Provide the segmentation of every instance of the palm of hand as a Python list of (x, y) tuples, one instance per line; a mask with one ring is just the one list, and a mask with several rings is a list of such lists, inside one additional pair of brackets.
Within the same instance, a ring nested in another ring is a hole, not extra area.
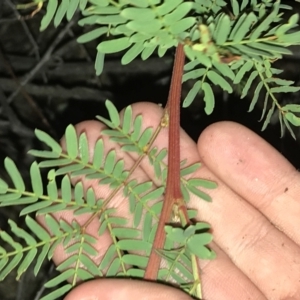
[[(219, 187), (210, 193), (213, 199), (211, 204), (191, 197), (190, 206), (198, 211), (198, 219), (210, 223), (213, 229), (214, 239), (212, 246), (218, 257), (212, 261), (201, 261), (203, 294), (205, 300), (220, 299), (224, 300), (241, 299), (300, 299), (300, 232), (300, 202), (298, 198), (300, 193), (299, 174), (278, 152), (248, 129), (230, 122), (222, 122), (211, 126), (200, 136), (197, 146), (182, 130), (181, 135), (181, 148), (182, 158), (187, 158), (190, 164), (200, 160), (205, 165), (193, 176), (208, 178), (218, 182)], [(179, 291), (164, 286), (139, 282), (133, 285), (132, 281), (120, 280), (117, 284), (112, 279), (84, 283), (69, 294), (66, 299), (86, 299), (91, 296), (95, 299), (181, 299), (190, 299)], [(144, 127), (155, 126), (160, 122), (161, 109), (153, 104), (139, 103), (133, 107), (135, 115), (146, 111)], [(91, 146), (100, 136), (100, 132), (104, 125), (93, 121), (77, 124), (78, 132), (86, 131)], [(110, 237), (104, 234), (99, 240), (96, 247), (99, 252), (98, 264), (111, 242)], [(95, 181), (85, 182), (85, 187), (93, 185), (97, 196), (102, 197), (108, 192)], [(120, 215), (126, 217), (127, 205), (121, 196), (112, 204), (118, 207)], [(144, 178), (155, 180), (145, 162), (137, 172)], [(160, 148), (167, 146), (167, 131), (161, 133), (156, 141)], [(57, 264), (67, 258), (60, 247), (54, 255), (54, 260)], [(98, 220), (93, 220), (88, 229), (89, 233), (97, 236)], [(119, 152), (119, 157), (123, 156), (130, 166), (136, 157)], [(63, 217), (69, 221), (75, 217), (69, 212), (62, 212), (57, 218)], [(76, 217), (80, 224), (87, 220), (85, 216)]]

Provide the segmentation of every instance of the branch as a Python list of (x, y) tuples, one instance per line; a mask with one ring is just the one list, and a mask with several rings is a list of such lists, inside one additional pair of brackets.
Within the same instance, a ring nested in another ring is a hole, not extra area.
[(170, 222), (172, 213), (175, 205), (178, 207), (182, 206), (183, 198), (180, 187), (180, 104), (182, 79), (185, 56), (182, 44), (178, 44), (176, 51), (172, 77), (171, 82), (168, 100), (162, 121), (169, 125), (168, 165), (168, 170), (166, 192), (163, 206), (156, 234), (146, 270), (144, 278), (147, 280), (156, 280), (160, 264), (161, 258), (157, 252), (158, 249), (163, 249), (166, 235), (164, 227), (166, 223)]

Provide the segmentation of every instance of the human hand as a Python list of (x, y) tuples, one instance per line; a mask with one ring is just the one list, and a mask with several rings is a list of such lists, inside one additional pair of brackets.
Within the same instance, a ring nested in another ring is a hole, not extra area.
[[(210, 300), (253, 299), (257, 300), (300, 299), (300, 199), (300, 175), (288, 161), (262, 139), (245, 127), (231, 122), (221, 122), (209, 126), (201, 135), (197, 145), (181, 130), (181, 148), (182, 158), (187, 158), (189, 165), (199, 160), (204, 164), (193, 176), (207, 178), (218, 182), (218, 189), (209, 192), (213, 200), (211, 204), (192, 196), (188, 206), (197, 210), (199, 220), (210, 223), (213, 229), (214, 241), (211, 248), (218, 254), (214, 261), (201, 261), (203, 298)], [(81, 284), (67, 295), (65, 300), (110, 299), (176, 299), (180, 300), (191, 299), (181, 291), (157, 284), (125, 279), (98, 279)], [(158, 106), (148, 103), (133, 104), (134, 114), (143, 114), (145, 127), (151, 126), (155, 128), (160, 121), (162, 110)], [(81, 133), (85, 130), (91, 147), (96, 142), (104, 125), (93, 120), (77, 124), (76, 130)], [(96, 259), (98, 264), (110, 243), (109, 236), (104, 234), (95, 246), (100, 255)], [(109, 191), (95, 181), (87, 181), (85, 187), (93, 185), (97, 197), (102, 197)], [(122, 216), (126, 217), (127, 203), (120, 196), (113, 204)], [(160, 148), (167, 147), (167, 131), (162, 131), (155, 143)], [(152, 175), (147, 167), (147, 162), (142, 162), (142, 169), (136, 170), (143, 179)], [(54, 262), (59, 263), (66, 259), (66, 254), (60, 248), (55, 251)], [(91, 234), (97, 237), (98, 221), (94, 220), (87, 230)], [(119, 151), (118, 155), (125, 158), (129, 165), (133, 163), (135, 157)], [(55, 216), (70, 220), (75, 218), (68, 210)], [(88, 216), (75, 216), (79, 223), (84, 223)], [(109, 150), (109, 140), (107, 146)]]

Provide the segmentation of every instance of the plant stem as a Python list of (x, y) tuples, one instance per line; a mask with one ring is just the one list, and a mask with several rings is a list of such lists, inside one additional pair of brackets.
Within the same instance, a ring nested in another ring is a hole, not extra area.
[(168, 171), (165, 197), (156, 234), (147, 266), (144, 277), (147, 280), (155, 280), (157, 279), (161, 258), (156, 250), (163, 249), (166, 235), (164, 227), (165, 227), (166, 223), (170, 222), (172, 213), (175, 209), (174, 205), (182, 210), (186, 216), (186, 210), (180, 186), (180, 107), (181, 93), (182, 79), (185, 56), (182, 44), (178, 44), (176, 51), (171, 82), (168, 100), (161, 122), (169, 126), (168, 162)]

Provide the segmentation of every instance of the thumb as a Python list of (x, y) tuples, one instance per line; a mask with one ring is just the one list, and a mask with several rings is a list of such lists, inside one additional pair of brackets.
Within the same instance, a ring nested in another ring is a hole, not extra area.
[(172, 287), (156, 283), (136, 280), (124, 279), (97, 279), (83, 283), (74, 289), (66, 296), (64, 300), (126, 300), (130, 299), (149, 300), (193, 300), (188, 295), (181, 291)]

